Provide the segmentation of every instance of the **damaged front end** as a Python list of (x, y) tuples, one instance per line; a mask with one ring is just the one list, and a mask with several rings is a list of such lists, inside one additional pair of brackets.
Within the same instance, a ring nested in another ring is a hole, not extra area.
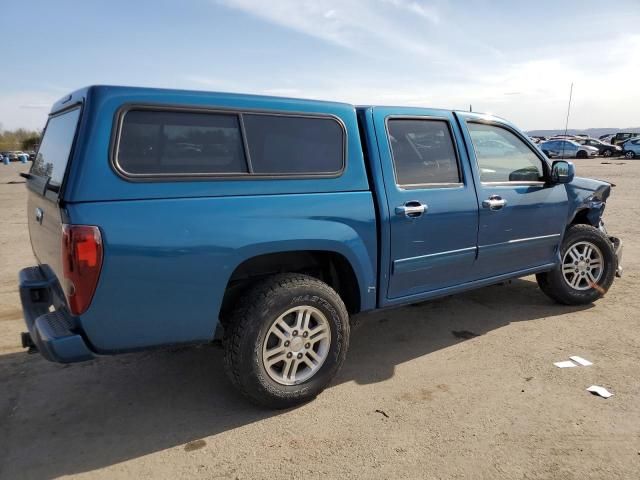
[(613, 185), (603, 181), (579, 177), (575, 177), (570, 183), (566, 184), (569, 204), (569, 212), (568, 225), (576, 223), (588, 224), (598, 228), (608, 237), (612, 244), (617, 260), (616, 276), (621, 277), (623, 269), (622, 266), (622, 257), (623, 245), (621, 240), (617, 237), (610, 235), (606, 229), (602, 217), (606, 206), (606, 202), (610, 195)]

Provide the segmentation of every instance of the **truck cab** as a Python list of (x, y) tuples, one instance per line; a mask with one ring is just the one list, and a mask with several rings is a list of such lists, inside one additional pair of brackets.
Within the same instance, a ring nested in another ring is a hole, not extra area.
[(201, 343), (223, 338), (227, 378), (251, 401), (279, 409), (312, 399), (327, 386), (344, 361), (349, 344), (350, 318), (355, 314), (413, 303), (536, 273), (542, 291), (561, 304), (589, 303), (601, 297), (621, 271), (621, 241), (607, 233), (601, 218), (611, 189), (609, 183), (577, 178), (572, 163), (562, 160), (551, 163), (516, 127), (501, 118), (473, 113), (421, 108), (373, 106), (247, 95), (124, 87), (96, 86), (76, 91), (53, 106), (37, 156), (27, 177), (29, 229), (37, 264), (20, 272), (20, 290), (28, 333), (23, 334), (23, 344), (42, 353), (47, 359), (66, 363), (165, 345)]

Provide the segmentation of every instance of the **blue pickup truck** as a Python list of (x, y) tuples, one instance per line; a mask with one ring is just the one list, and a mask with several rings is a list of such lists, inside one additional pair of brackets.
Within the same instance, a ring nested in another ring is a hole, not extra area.
[(344, 361), (349, 343), (351, 317), (357, 313), (414, 303), (533, 274), (545, 294), (562, 304), (586, 304), (603, 296), (621, 270), (621, 241), (607, 233), (601, 219), (611, 187), (609, 183), (575, 177), (573, 164), (562, 160), (551, 163), (517, 128), (502, 119), (481, 114), (421, 108), (371, 106), (247, 95), (104, 86), (91, 86), (68, 95), (53, 106), (37, 156), (27, 177), (29, 231), (38, 265), (20, 271), (20, 293), (28, 332), (22, 335), (23, 346), (38, 350), (48, 360), (66, 363), (171, 344), (209, 342), (220, 335), (225, 349), (225, 368), (232, 383), (253, 402), (279, 409), (312, 399), (328, 385)]

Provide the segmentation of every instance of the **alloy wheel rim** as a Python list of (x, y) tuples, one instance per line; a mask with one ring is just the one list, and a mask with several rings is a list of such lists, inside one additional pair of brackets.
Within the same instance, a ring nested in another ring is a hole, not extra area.
[(563, 257), (562, 270), (564, 280), (573, 289), (582, 291), (597, 287), (597, 283), (603, 275), (604, 261), (603, 256), (599, 248), (591, 242), (582, 241), (574, 244), (567, 250)]
[(331, 342), (331, 332), (329, 322), (324, 314), (316, 308), (306, 305), (302, 305), (287, 310), (272, 323), (263, 341), (262, 360), (265, 371), (272, 380), (282, 385), (296, 385), (307, 381), (317, 373), (324, 363), (328, 355)]

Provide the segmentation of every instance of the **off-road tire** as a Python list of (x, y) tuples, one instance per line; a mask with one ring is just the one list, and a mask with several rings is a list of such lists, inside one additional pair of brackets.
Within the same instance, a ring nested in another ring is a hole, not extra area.
[[(542, 291), (556, 302), (567, 305), (582, 305), (591, 303), (600, 298), (608, 291), (614, 279), (617, 267), (617, 259), (612, 244), (605, 234), (593, 226), (580, 224), (569, 227), (565, 233), (560, 253), (561, 262), (554, 270), (536, 275), (537, 282)], [(578, 290), (571, 287), (565, 280), (562, 271), (562, 260), (569, 249), (577, 243), (585, 241), (597, 246), (603, 256), (603, 271), (595, 286), (586, 290)]]
[[(279, 409), (291, 407), (312, 400), (327, 387), (345, 360), (349, 342), (350, 329), (348, 312), (340, 296), (328, 285), (313, 277), (300, 274), (277, 274), (259, 283), (244, 295), (230, 316), (226, 325), (223, 342), (225, 371), (232, 384), (253, 403), (270, 408)], [(331, 341), (327, 357), (317, 372), (305, 382), (294, 385), (283, 385), (276, 382), (269, 376), (263, 364), (262, 355), (263, 343), (269, 329), (275, 320), (286, 311), (300, 305), (311, 306), (321, 311), (328, 321), (331, 333)]]

